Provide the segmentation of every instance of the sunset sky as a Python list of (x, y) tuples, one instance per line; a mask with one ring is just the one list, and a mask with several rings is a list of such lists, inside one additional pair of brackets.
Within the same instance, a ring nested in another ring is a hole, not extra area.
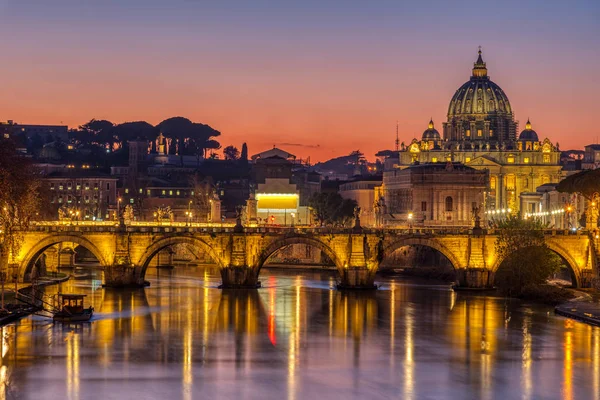
[(93, 118), (120, 122), (144, 120), (154, 124), (170, 116), (181, 116), (207, 124), (223, 133), (218, 139), (223, 146), (248, 142), (250, 155), (275, 145), (313, 162), (345, 154), (360, 148), (371, 160), (378, 150), (393, 149), (397, 119), (400, 125), (400, 141), (408, 142), (424, 130), (431, 116), (440, 132), (453, 91), (468, 79), (480, 44), (492, 80), (505, 89), (522, 130), (528, 117), (541, 138), (548, 137), (564, 150), (596, 142), (600, 132), (600, 0), (481, 1), (319, 0), (290, 1), (240, 0), (203, 1), (113, 0), (0, 0), (0, 119), (23, 123), (80, 125)]

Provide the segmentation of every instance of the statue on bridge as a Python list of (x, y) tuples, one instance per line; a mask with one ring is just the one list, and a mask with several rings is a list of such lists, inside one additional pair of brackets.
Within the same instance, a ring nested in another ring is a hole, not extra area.
[(586, 228), (589, 230), (594, 230), (598, 228), (598, 224), (600, 195), (597, 191), (592, 196), (586, 211)]
[(362, 230), (360, 219), (361, 207), (356, 206), (354, 209), (354, 217), (355, 221), (354, 224), (353, 231), (357, 232), (361, 232)]

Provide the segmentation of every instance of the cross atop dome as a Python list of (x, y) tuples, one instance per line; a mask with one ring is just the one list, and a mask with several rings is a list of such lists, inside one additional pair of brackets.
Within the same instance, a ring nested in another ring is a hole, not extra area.
[(483, 60), (482, 57), (482, 53), (481, 46), (479, 46), (478, 55), (477, 61), (474, 64), (473, 73), (472, 77), (487, 77), (487, 71), (486, 64)]

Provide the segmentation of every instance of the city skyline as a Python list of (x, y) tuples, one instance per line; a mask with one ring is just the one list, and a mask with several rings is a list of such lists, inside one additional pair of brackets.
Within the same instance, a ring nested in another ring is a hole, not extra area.
[(93, 118), (122, 122), (144, 120), (154, 124), (177, 114), (209, 125), (223, 133), (218, 139), (223, 147), (247, 142), (252, 154), (276, 145), (315, 163), (359, 149), (371, 160), (377, 151), (394, 148), (397, 119), (401, 141), (406, 142), (421, 135), (431, 117), (440, 131), (445, 118), (453, 92), (467, 80), (481, 44), (490, 77), (504, 89), (512, 105), (521, 131), (529, 117), (541, 140), (546, 137), (565, 150), (597, 142), (594, 96), (600, 87), (591, 77), (600, 59), (598, 47), (600, 6), (588, 0), (569, 4), (535, 1), (483, 5), (475, 9), (465, 2), (398, 5), (388, 1), (368, 6), (355, 2), (336, 4), (271, 5), (262, 1), (249, 6), (234, 1), (208, 5), (198, 2), (185, 2), (175, 9), (163, 1), (131, 1), (98, 5), (64, 1), (50, 6), (41, 2), (21, 4), (0, 3), (0, 33), (5, 38), (0, 49), (11, 61), (0, 66), (4, 80), (0, 119), (25, 123), (81, 125)]

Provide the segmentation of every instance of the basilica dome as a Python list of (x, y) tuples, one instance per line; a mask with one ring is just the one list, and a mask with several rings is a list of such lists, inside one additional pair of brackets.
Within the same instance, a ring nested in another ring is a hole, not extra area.
[(483, 60), (481, 50), (479, 50), (477, 59), (473, 66), (471, 78), (457, 90), (449, 103), (448, 112), (448, 122), (444, 124), (444, 139), (452, 141), (468, 141), (479, 140), (489, 142), (511, 142), (516, 140), (516, 125), (512, 107), (506, 94), (500, 87), (489, 78), (486, 64)]
[(519, 141), (529, 141), (538, 142), (539, 140), (537, 133), (533, 130), (530, 121), (528, 120), (525, 127), (525, 130), (522, 131), (519, 136)]
[(441, 140), (441, 137), (438, 131), (434, 128), (434, 124), (432, 120), (433, 119), (431, 119), (428, 125), (428, 129), (423, 132), (422, 136), (422, 140), (425, 141), (437, 141)]
[(483, 114), (512, 114), (512, 109), (508, 98), (502, 89), (487, 76), (487, 71), (486, 64), (482, 59), (481, 51), (479, 51), (477, 60), (474, 65), (473, 73), (469, 81), (463, 84), (455, 93), (451, 100), (448, 111), (448, 118), (457, 117), (462, 115)]

